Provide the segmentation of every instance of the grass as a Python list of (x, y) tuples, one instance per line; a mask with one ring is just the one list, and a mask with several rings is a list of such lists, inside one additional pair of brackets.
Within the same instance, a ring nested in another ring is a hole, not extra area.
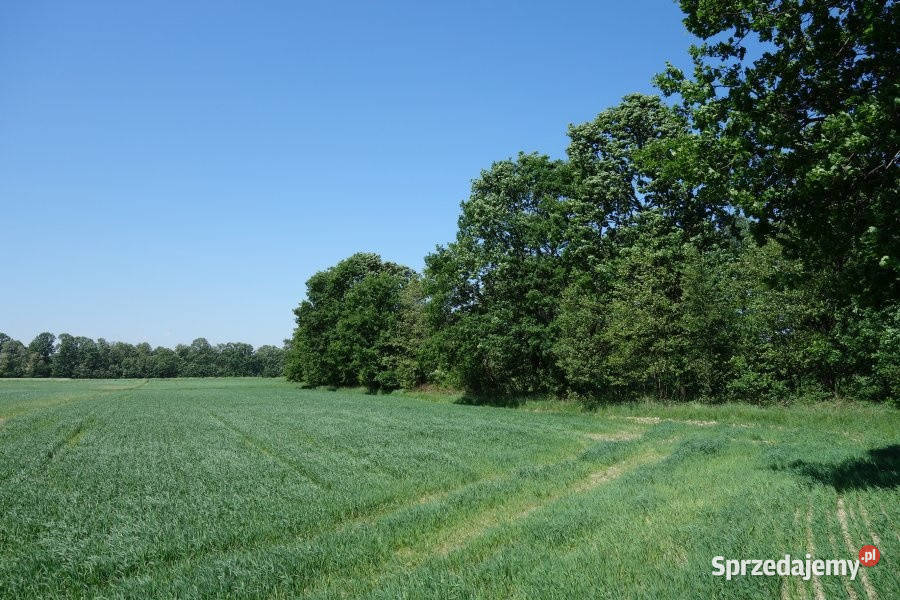
[[(304, 390), (282, 381), (255, 379), (185, 379), (138, 381), (0, 380), (0, 597), (183, 598), (187, 597), (548, 598), (900, 598), (900, 494), (900, 419), (895, 409), (865, 405), (762, 408), (739, 405), (627, 405), (580, 414), (568, 406), (534, 403), (519, 409), (459, 405), (451, 394), (432, 392), (426, 400), (408, 395), (366, 395), (360, 392)], [(853, 558), (861, 545), (874, 542), (882, 552), (881, 562), (851, 583), (848, 578), (712, 577), (711, 557), (774, 558), (811, 552), (822, 558)]]

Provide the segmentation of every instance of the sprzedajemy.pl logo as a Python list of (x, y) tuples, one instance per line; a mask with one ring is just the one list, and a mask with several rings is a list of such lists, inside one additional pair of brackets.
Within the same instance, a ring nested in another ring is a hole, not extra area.
[(713, 576), (724, 576), (728, 581), (737, 576), (797, 576), (808, 582), (813, 576), (849, 576), (851, 580), (855, 580), (861, 564), (867, 567), (875, 566), (880, 560), (880, 552), (875, 546), (867, 545), (860, 550), (858, 560), (844, 559), (813, 559), (811, 554), (807, 553), (805, 559), (793, 558), (787, 553), (780, 559), (727, 559), (723, 556), (712, 557)]

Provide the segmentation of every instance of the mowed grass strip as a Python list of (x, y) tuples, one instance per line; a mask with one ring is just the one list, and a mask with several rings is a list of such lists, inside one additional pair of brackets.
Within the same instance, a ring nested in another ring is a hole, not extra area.
[[(898, 449), (900, 430), (896, 411), (873, 406), (782, 408), (628, 405), (584, 413), (463, 406), (409, 397), (306, 390), (279, 381), (252, 379), (154, 381), (0, 381), (0, 597), (231, 597), (611, 598), (898, 597)], [(877, 544), (883, 560), (857, 579), (749, 577), (727, 581), (711, 576), (711, 557), (780, 558), (784, 553), (846, 559), (865, 543)]]

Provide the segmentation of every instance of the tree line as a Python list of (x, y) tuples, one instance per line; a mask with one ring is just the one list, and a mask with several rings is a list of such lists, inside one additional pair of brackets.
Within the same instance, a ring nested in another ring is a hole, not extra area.
[(285, 349), (267, 344), (256, 349), (245, 343), (228, 343), (212, 345), (204, 338), (195, 339), (190, 345), (180, 344), (173, 349), (162, 347), (152, 348), (147, 342), (134, 345), (121, 342), (108, 342), (102, 338), (94, 339), (62, 333), (58, 338), (52, 333), (45, 332), (39, 334), (27, 345), (0, 332), (0, 377), (129, 378), (146, 378), (248, 376), (275, 377), (283, 375)]
[(893, 2), (874, 0), (760, 0), (752, 2), (682, 0), (686, 27), (703, 42), (691, 47), (692, 73), (669, 66), (653, 79), (661, 95), (630, 94), (589, 122), (570, 126), (565, 160), (531, 153), (496, 162), (473, 181), (470, 196), (462, 203), (455, 240), (427, 255), (423, 273), (361, 252), (310, 278), (284, 365), (287, 378), (313, 385), (363, 385), (374, 390), (430, 384), (460, 386), (475, 396), (499, 398), (551, 393), (596, 402), (642, 398), (764, 402), (841, 397), (869, 400), (900, 399), (900, 205), (897, 83), (900, 79), (898, 6)]

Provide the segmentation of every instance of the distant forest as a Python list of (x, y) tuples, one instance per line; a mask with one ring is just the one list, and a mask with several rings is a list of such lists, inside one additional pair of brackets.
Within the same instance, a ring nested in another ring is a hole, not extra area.
[(178, 345), (174, 350), (164, 347), (152, 348), (147, 342), (134, 345), (121, 342), (109, 343), (101, 337), (97, 340), (63, 333), (57, 338), (51, 332), (38, 334), (27, 346), (0, 332), (0, 377), (135, 378), (246, 376), (277, 377), (283, 374), (284, 349), (267, 344), (256, 349), (245, 343), (226, 343), (213, 346), (205, 338), (198, 338), (189, 345)]
[(358, 253), (309, 279), (286, 361), (287, 378), (313, 385), (363, 385), (377, 391), (426, 383), (464, 388), (472, 397), (493, 400), (540, 393), (577, 398), (587, 403), (636, 399), (778, 402), (840, 398), (880, 401), (900, 399), (900, 99), (900, 4), (889, 1), (681, 0), (686, 28), (703, 42), (689, 48), (694, 67), (689, 72), (664, 64), (654, 81), (661, 95), (631, 94), (590, 121), (570, 126), (566, 159), (530, 153), (494, 163), (474, 180), (469, 198), (462, 203), (455, 240), (427, 255), (422, 274), (369, 253)]

